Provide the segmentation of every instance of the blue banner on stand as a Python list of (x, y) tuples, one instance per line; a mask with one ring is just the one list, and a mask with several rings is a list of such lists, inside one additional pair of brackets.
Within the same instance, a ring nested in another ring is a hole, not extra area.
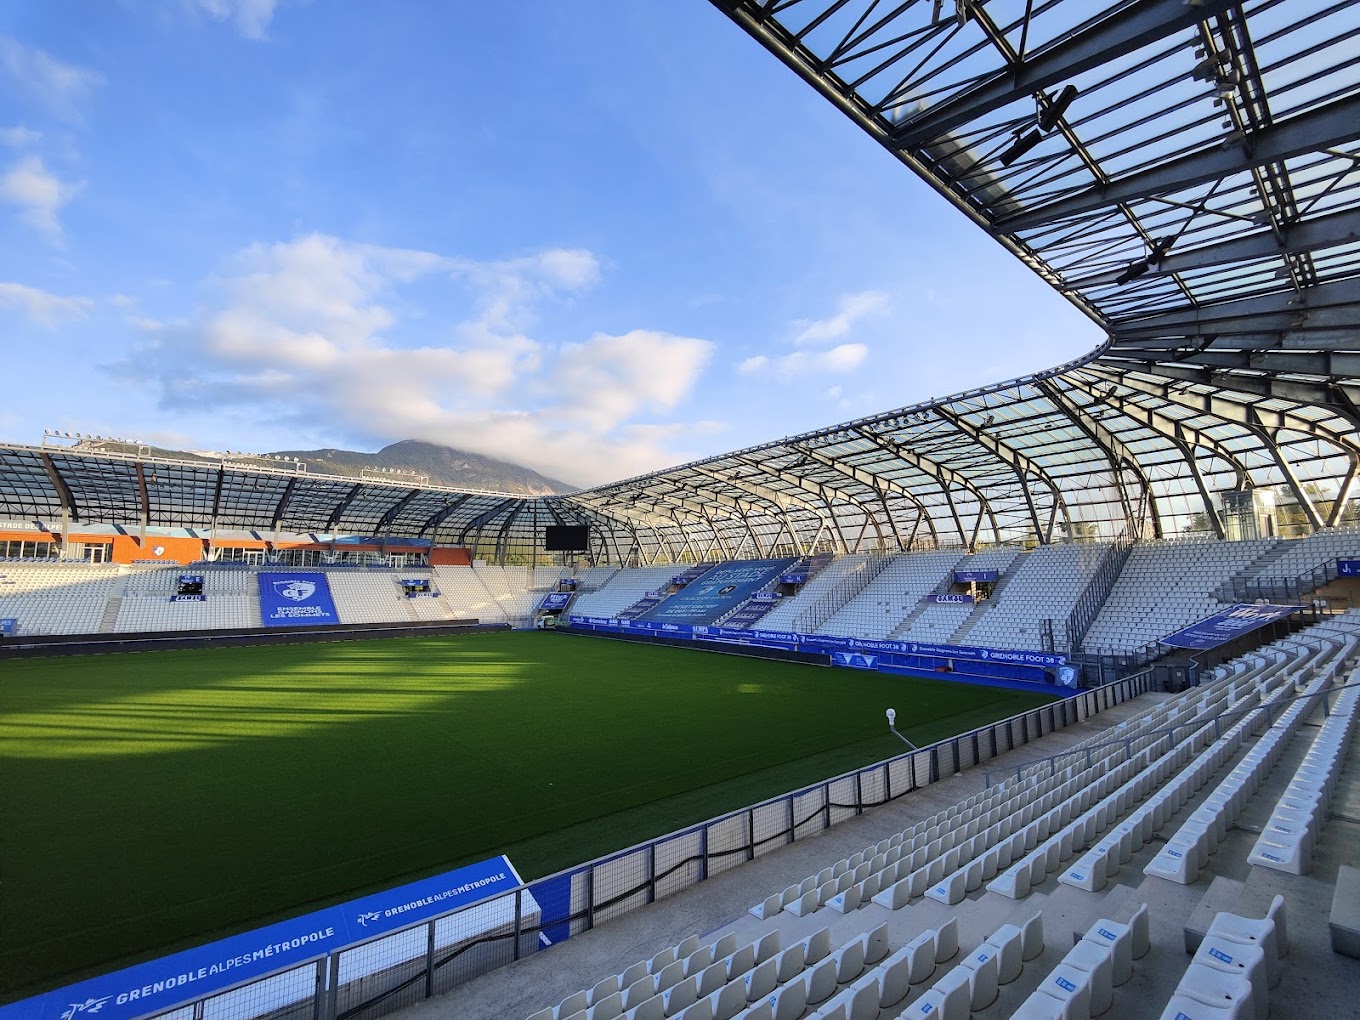
[(18, 630), (18, 618), (4, 618), (0, 620), (0, 635), (5, 637), (14, 636)]
[(202, 594), (184, 595), (183, 593), (169, 596), (171, 602), (202, 602), (206, 601), (206, 596)]
[(1360, 577), (1360, 560), (1352, 559), (1337, 559), (1337, 566), (1338, 576), (1343, 577)]
[(953, 570), (953, 578), (956, 583), (973, 582), (995, 582), (998, 577), (998, 571), (994, 569), (980, 569), (976, 570)]
[(780, 583), (792, 585), (808, 583), (809, 575), (805, 572), (784, 573), (780, 578)]
[(299, 573), (263, 572), (258, 575), (260, 604), (262, 621), (265, 626), (301, 626), (335, 624), (340, 622), (330, 592), (325, 573)]
[(713, 568), (642, 615), (644, 620), (655, 622), (666, 622), (682, 625), (703, 625), (719, 618), (737, 607), (796, 561), (790, 559), (773, 560), (736, 561)]
[(540, 610), (551, 611), (560, 611), (566, 607), (573, 597), (574, 592), (551, 592), (545, 595), (539, 607)]
[(1250, 604), (1238, 604), (1161, 639), (1160, 643), (1176, 647), (1201, 650), (1211, 649), (1259, 628), (1295, 613), (1304, 607), (1295, 605)]
[(957, 594), (933, 594), (925, 596), (928, 603), (945, 604), (972, 604), (975, 598), (970, 594), (959, 593)]

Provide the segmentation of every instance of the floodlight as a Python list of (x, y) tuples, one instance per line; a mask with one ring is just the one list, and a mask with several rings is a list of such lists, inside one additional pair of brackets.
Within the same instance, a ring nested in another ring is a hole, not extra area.
[(1119, 273), (1115, 279), (1115, 283), (1121, 285), (1129, 282), (1146, 274), (1150, 268), (1150, 262), (1146, 258), (1132, 263)]
[(1077, 89), (1074, 85), (1068, 84), (1057, 97), (1051, 101), (1048, 107), (1040, 112), (1038, 119), (1038, 127), (1041, 132), (1047, 133), (1053, 129), (1077, 95)]
[(1036, 128), (1023, 135), (1017, 137), (1013, 143), (1001, 154), (1000, 161), (1003, 166), (1009, 167), (1023, 155), (1038, 145), (1042, 138), (1040, 131)]

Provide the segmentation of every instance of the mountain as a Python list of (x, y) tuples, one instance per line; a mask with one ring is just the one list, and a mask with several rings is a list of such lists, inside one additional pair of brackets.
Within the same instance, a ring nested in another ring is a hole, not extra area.
[[(360, 477), (363, 471), (383, 470), (404, 472), (426, 477), (421, 483), (535, 496), (574, 492), (578, 488), (524, 467), (490, 457), (422, 441), (404, 440), (390, 445), (374, 453), (336, 449), (284, 450), (261, 454), (226, 451), (185, 451), (143, 446), (139, 448), (150, 456), (216, 462), (227, 460), (241, 465), (279, 467), (278, 458), (305, 462), (308, 474), (337, 475)], [(114, 440), (81, 439), (76, 448), (136, 453), (138, 446)]]
[(308, 471), (356, 476), (364, 469), (393, 469), (427, 476), (431, 484), (531, 495), (543, 495), (576, 491), (576, 487), (524, 467), (486, 456), (436, 444), (414, 440), (403, 440), (372, 453), (333, 449), (276, 451), (271, 456), (295, 457), (306, 463)]

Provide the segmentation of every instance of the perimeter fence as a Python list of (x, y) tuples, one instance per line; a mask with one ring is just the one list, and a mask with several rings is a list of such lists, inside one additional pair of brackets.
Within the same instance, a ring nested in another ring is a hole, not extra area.
[(151, 1016), (161, 1020), (372, 1020), (443, 992), (484, 973), (556, 944), (861, 814), (1072, 725), (1152, 689), (1150, 672), (1125, 678), (645, 842), (436, 917)]

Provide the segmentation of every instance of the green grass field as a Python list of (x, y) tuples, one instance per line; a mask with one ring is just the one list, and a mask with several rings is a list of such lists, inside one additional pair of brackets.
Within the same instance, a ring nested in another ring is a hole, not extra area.
[(24, 660), (0, 664), (0, 992), (10, 997), (505, 851), (527, 878), (541, 876), (609, 851), (901, 751), (882, 719), (886, 706), (898, 708), (900, 730), (922, 744), (1051, 700), (1040, 695), (564, 635), (517, 633)]

